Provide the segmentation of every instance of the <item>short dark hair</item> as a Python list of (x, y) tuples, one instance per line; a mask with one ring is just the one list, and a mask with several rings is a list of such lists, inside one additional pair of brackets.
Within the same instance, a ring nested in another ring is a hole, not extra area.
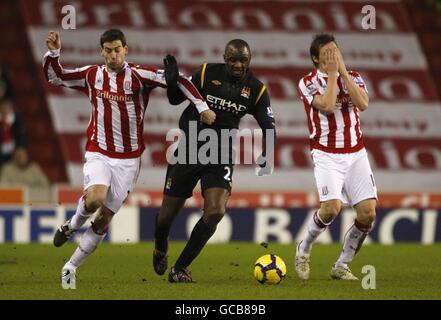
[(316, 34), (314, 37), (310, 47), (310, 55), (311, 59), (315, 66), (316, 67), (318, 67), (318, 64), (313, 60), (313, 56), (314, 57), (318, 58), (319, 56), (320, 48), (325, 45), (331, 42), (335, 42), (336, 43), (334, 36), (331, 34), (320, 33), (322, 34)]
[(229, 46), (231, 46), (237, 49), (242, 49), (240, 48), (246, 47), (247, 48), (249, 53), (251, 53), (250, 47), (249, 46), (247, 42), (241, 39), (233, 39), (228, 42), (225, 48), (225, 52)]
[(100, 44), (102, 48), (105, 42), (112, 42), (118, 40), (120, 40), (123, 46), (127, 45), (126, 44), (126, 39), (124, 33), (119, 29), (108, 29), (101, 35), (100, 40)]

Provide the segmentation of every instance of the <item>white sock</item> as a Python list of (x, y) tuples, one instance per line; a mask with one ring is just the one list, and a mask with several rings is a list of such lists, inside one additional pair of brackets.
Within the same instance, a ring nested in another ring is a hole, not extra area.
[(313, 215), (310, 220), (307, 227), (304, 237), (299, 247), (299, 253), (307, 253), (309, 254), (312, 248), (312, 245), (319, 235), (326, 230), (326, 228), (330, 223), (327, 224), (322, 221), (319, 216), (319, 210), (317, 210)]
[(370, 230), (371, 226), (364, 225), (355, 220), (354, 224), (350, 228), (347, 232), (345, 236), (342, 250), (338, 259), (335, 265), (338, 266), (347, 266), (353, 259), (355, 255), (360, 249), (362, 244)]
[(71, 220), (70, 224), (72, 229), (78, 229), (92, 216), (94, 212), (88, 212), (85, 207), (84, 195), (79, 200), (79, 201), (75, 214), (71, 219)]
[(92, 229), (92, 227), (89, 227), (82, 236), (79, 244), (76, 250), (72, 256), (69, 261), (74, 267), (80, 266), (89, 255), (94, 251), (105, 236), (105, 234), (101, 235), (95, 233)]

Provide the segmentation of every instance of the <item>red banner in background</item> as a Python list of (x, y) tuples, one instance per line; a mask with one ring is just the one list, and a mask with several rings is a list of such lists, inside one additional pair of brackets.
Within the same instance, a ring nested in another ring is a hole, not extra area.
[[(37, 0), (21, 2), (25, 14), (36, 63), (40, 64), (46, 48), (45, 39), (48, 29), (60, 30), (62, 41), (61, 61), (65, 66), (75, 67), (96, 63), (103, 63), (99, 54), (99, 35), (111, 26), (124, 29), (129, 45), (129, 61), (159, 67), (165, 54), (170, 53), (176, 55), (182, 72), (189, 75), (204, 62), (221, 62), (225, 44), (232, 38), (242, 38), (249, 42), (252, 50), (251, 69), (268, 87), (277, 124), (278, 143), (275, 155), (276, 169), (273, 176), (257, 181), (245, 166), (238, 166), (234, 174), (235, 192), (255, 187), (264, 190), (296, 189), (313, 190), (314, 180), (310, 158), (306, 119), (297, 88), (298, 81), (312, 69), (308, 49), (313, 35), (324, 31), (334, 33), (348, 68), (361, 72), (369, 91), (370, 105), (367, 111), (360, 114), (361, 126), (379, 189), (424, 191), (441, 189), (441, 181), (438, 177), (441, 167), (441, 106), (422, 50), (400, 1), (373, 1), (377, 18), (375, 31), (361, 29), (361, 9), (365, 4), (359, 1), (173, 1), (133, 0), (125, 2), (116, 0), (77, 1), (73, 4), (76, 10), (76, 30), (61, 30), (62, 8), (66, 1)], [(86, 128), (90, 117), (90, 104), (86, 97), (71, 90), (47, 86), (48, 99), (55, 128), (60, 137), (71, 184), (82, 186), (82, 168)], [(152, 93), (144, 124), (147, 148), (142, 157), (141, 186), (161, 190), (166, 169), (165, 152), (170, 144), (164, 139), (168, 130), (177, 127), (179, 116), (185, 104), (179, 107), (169, 107), (164, 90), (158, 89)], [(241, 123), (241, 128), (257, 128), (254, 119), (246, 116)]]
[[(94, 0), (92, 1), (76, 1), (71, 4), (75, 6), (77, 17), (77, 28), (96, 27), (106, 28), (111, 25), (151, 30), (161, 29), (173, 29), (189, 31), (200, 29), (225, 31), (229, 29), (253, 31), (302, 32), (302, 31), (355, 32), (366, 31), (361, 28), (362, 7), (367, 4), (359, 1), (313, 1), (203, 1), (179, 1), (171, 0), (167, 1), (137, 0), (126, 1), (116, 0)], [(377, 20), (375, 32), (411, 32), (411, 27), (401, 3), (397, 1), (369, 1), (369, 5), (374, 3), (377, 15)], [(58, 0), (21, 1), (27, 13), (28, 23), (35, 26), (58, 26), (63, 17), (62, 8), (69, 2)]]

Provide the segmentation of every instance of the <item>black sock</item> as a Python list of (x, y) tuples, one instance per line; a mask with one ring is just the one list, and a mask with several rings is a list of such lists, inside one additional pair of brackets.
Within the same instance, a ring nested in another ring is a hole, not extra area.
[(187, 243), (184, 249), (175, 264), (175, 269), (181, 270), (189, 266), (192, 262), (199, 254), (207, 242), (216, 231), (216, 224), (214, 227), (210, 227), (201, 219), (197, 223), (193, 229), (190, 238)]
[(159, 214), (157, 214), (155, 222), (155, 234), (154, 232), (155, 240), (155, 249), (165, 253), (168, 249), (168, 238), (171, 226), (171, 224), (159, 224), (158, 222), (158, 218)]

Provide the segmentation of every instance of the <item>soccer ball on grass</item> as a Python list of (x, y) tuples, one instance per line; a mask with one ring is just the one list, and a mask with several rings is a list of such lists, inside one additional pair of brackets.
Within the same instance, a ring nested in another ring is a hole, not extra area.
[(285, 277), (287, 271), (286, 266), (283, 260), (279, 256), (272, 254), (267, 254), (262, 256), (255, 262), (254, 269), (254, 276), (259, 283), (263, 284), (279, 284)]

